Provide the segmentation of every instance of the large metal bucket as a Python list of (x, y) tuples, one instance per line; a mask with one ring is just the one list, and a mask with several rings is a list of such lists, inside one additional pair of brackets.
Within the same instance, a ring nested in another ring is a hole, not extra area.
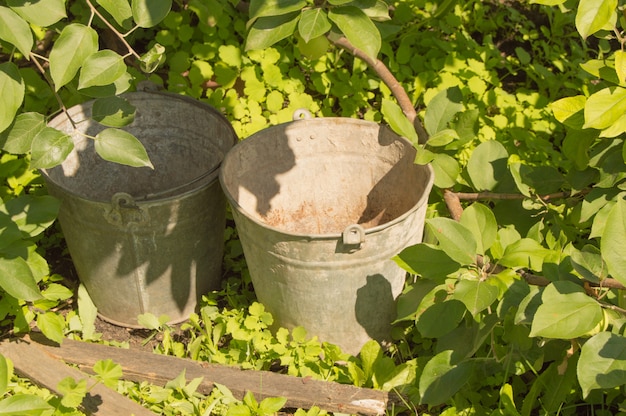
[[(220, 286), (225, 222), (225, 199), (217, 179), (220, 165), (226, 153), (238, 140), (229, 122), (212, 107), (182, 96), (153, 92), (126, 93), (125, 98), (137, 108), (134, 122), (124, 129), (135, 135), (145, 147), (155, 168), (133, 168), (105, 161), (96, 154), (92, 140), (74, 131), (66, 116), (61, 114), (48, 124), (72, 135), (76, 147), (62, 165), (43, 171), (50, 193), (62, 201), (59, 219), (68, 247), (79, 277), (84, 284), (100, 315), (109, 322), (128, 327), (138, 327), (137, 315), (144, 313), (169, 316), (171, 323), (183, 321), (192, 313), (201, 295)], [(91, 119), (92, 101), (72, 108), (68, 111), (82, 134), (95, 135), (104, 128)]]
[(404, 248), (421, 241), (428, 197), (433, 181), (432, 168), (414, 164), (415, 150), (409, 141), (396, 135), (389, 129), (376, 123), (346, 118), (321, 118), (295, 121), (262, 130), (236, 145), (225, 157), (220, 175), (222, 186), (231, 205), (257, 297), (275, 317), (276, 325), (288, 328), (303, 326), (309, 334), (342, 347), (344, 351), (356, 354), (368, 339), (387, 340), (396, 315), (395, 300), (402, 290), (407, 275), (390, 259)]

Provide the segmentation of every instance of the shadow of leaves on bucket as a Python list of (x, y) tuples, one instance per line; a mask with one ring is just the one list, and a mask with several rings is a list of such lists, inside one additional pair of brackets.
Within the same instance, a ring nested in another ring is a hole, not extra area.
[(367, 283), (357, 290), (357, 296), (355, 306), (355, 312), (357, 321), (365, 330), (372, 339), (379, 341), (389, 340), (391, 327), (391, 323), (395, 319), (396, 313), (395, 303), (390, 282), (382, 274), (367, 275)]

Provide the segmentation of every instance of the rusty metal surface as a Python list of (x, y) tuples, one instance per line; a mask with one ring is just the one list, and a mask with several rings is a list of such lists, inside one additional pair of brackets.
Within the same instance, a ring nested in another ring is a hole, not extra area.
[(222, 166), (220, 180), (231, 205), (256, 293), (259, 299), (275, 317), (276, 325), (291, 328), (302, 325), (312, 335), (341, 346), (345, 351), (356, 354), (368, 339), (383, 341), (389, 338), (390, 323), (395, 319), (395, 300), (401, 291), (405, 280), (405, 272), (390, 259), (404, 248), (421, 241), (428, 196), (432, 187), (433, 175), (431, 167), (414, 165), (415, 151), (411, 143), (377, 123), (345, 118), (325, 118), (295, 121), (263, 130), (236, 145), (227, 155)]
[[(73, 131), (66, 117), (62, 115), (51, 121), (50, 125), (72, 134), (76, 148), (61, 166), (43, 171), (50, 193), (62, 200), (59, 218), (77, 272), (103, 318), (120, 325), (136, 327), (138, 314), (149, 312), (159, 316), (166, 313), (174, 323), (185, 320), (194, 309), (200, 296), (220, 285), (226, 201), (217, 179), (221, 161), (237, 140), (231, 125), (213, 108), (182, 96), (152, 92), (141, 92), (124, 95), (137, 109), (135, 121), (124, 129), (132, 133), (144, 144), (155, 169), (129, 167), (105, 161), (94, 152), (93, 140)], [(92, 102), (69, 109), (81, 132), (92, 136), (104, 128), (90, 119)]]

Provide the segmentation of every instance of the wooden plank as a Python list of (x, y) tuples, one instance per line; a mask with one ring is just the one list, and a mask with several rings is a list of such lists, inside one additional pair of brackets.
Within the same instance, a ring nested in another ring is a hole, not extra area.
[(198, 389), (199, 393), (210, 394), (216, 382), (229, 388), (235, 397), (240, 399), (250, 390), (258, 400), (268, 397), (287, 397), (286, 407), (308, 409), (315, 405), (326, 411), (366, 415), (382, 415), (390, 407), (401, 402), (398, 397), (386, 392), (312, 379), (301, 378), (265, 371), (247, 371), (239, 368), (184, 359), (147, 352), (69, 340), (65, 340), (61, 346), (44, 345), (45, 339), (39, 335), (32, 333), (32, 338), (40, 342), (36, 344), (40, 350), (48, 355), (76, 365), (85, 372), (90, 372), (97, 360), (109, 358), (122, 367), (124, 379), (137, 382), (147, 381), (153, 384), (164, 386), (167, 382), (175, 378), (184, 370), (188, 380), (200, 377), (204, 378)]
[(34, 383), (55, 393), (61, 395), (57, 388), (58, 383), (66, 377), (72, 377), (75, 381), (86, 380), (88, 387), (92, 387), (82, 403), (82, 409), (88, 414), (103, 416), (133, 415), (138, 416), (154, 416), (155, 414), (142, 406), (100, 383), (83, 372), (69, 366), (45, 352), (37, 343), (31, 342), (27, 339), (15, 339), (13, 340), (3, 340), (0, 344), (0, 353), (12, 361), (17, 374), (30, 380)]

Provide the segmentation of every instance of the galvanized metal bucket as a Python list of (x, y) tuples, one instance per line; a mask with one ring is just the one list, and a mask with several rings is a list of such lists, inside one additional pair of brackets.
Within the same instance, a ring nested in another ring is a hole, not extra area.
[(138, 327), (137, 315), (144, 313), (169, 316), (171, 323), (183, 321), (192, 313), (201, 295), (220, 286), (226, 202), (217, 179), (221, 163), (225, 155), (238, 140), (228, 121), (212, 107), (182, 96), (155, 92), (136, 92), (124, 96), (136, 109), (135, 121), (124, 129), (135, 135), (145, 147), (155, 168), (134, 168), (105, 161), (95, 154), (93, 140), (83, 134), (94, 136), (105, 127), (91, 120), (92, 102), (73, 107), (68, 111), (81, 133), (75, 131), (65, 115), (59, 115), (48, 124), (72, 135), (76, 147), (62, 165), (43, 171), (50, 193), (62, 201), (59, 219), (68, 247), (79, 277), (84, 284), (100, 315), (109, 322), (128, 327)]
[(236, 145), (225, 157), (220, 175), (220, 181), (231, 206), (257, 297), (273, 315), (277, 326), (291, 328), (302, 326), (312, 335), (341, 346), (344, 351), (356, 354), (368, 339), (388, 340), (391, 326), (396, 314), (395, 300), (402, 290), (407, 275), (390, 259), (404, 248), (421, 241), (428, 198), (433, 182), (432, 168), (414, 164), (415, 150), (410, 142), (377, 123), (345, 118), (321, 118), (300, 120), (268, 128), (257, 133)]

